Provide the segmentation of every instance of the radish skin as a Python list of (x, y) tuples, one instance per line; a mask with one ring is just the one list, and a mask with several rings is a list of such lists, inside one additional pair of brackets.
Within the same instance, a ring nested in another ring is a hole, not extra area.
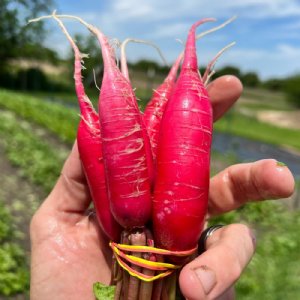
[(151, 216), (151, 199), (150, 195), (151, 181), (149, 177), (144, 138), (141, 121), (140, 111), (137, 108), (135, 95), (129, 82), (122, 74), (118, 68), (115, 61), (112, 49), (106, 37), (101, 31), (77, 17), (65, 15), (60, 15), (57, 17), (63, 17), (77, 19), (87, 27), (92, 33), (96, 35), (101, 46), (104, 66), (104, 71), (99, 100), (99, 116), (101, 128), (103, 157), (105, 169), (105, 175), (111, 211), (116, 220), (122, 227), (127, 228), (142, 227), (147, 223)]
[[(151, 99), (147, 105), (144, 114), (144, 119), (150, 140), (152, 148), (153, 156), (154, 162), (157, 154), (157, 146), (159, 134), (160, 122), (165, 109), (165, 107), (172, 94), (172, 93), (176, 80), (177, 73), (184, 53), (182, 52), (178, 57), (172, 67), (167, 77), (164, 81), (154, 92)], [(237, 17), (233, 17), (225, 22), (215, 27), (201, 33), (196, 36), (196, 40), (197, 40), (207, 35), (223, 28), (227, 25), (231, 23)], [(207, 68), (209, 72), (221, 54), (233, 44), (231, 44), (220, 51), (209, 65)], [(205, 73), (205, 79), (202, 81), (207, 84), (206, 79), (209, 80), (209, 76)]]
[(157, 157), (157, 178), (154, 192), (153, 209), (153, 225), (155, 241), (158, 246), (166, 249), (179, 251), (191, 249), (196, 246), (202, 230), (207, 209), (209, 182), (210, 160), (210, 151), (212, 136), (212, 109), (207, 92), (199, 75), (195, 43), (195, 31), (198, 26), (213, 19), (205, 19), (195, 23), (191, 28), (187, 39), (181, 71), (171, 98), (166, 107), (161, 123)]
[(146, 126), (152, 149), (153, 156), (154, 162), (156, 159), (157, 151), (157, 147), (159, 132), (160, 122), (167, 103), (172, 93), (176, 81), (177, 73), (183, 56), (183, 52), (177, 59), (173, 65), (168, 75), (162, 84), (154, 91), (153, 95), (146, 108), (144, 114), (144, 121)]
[(108, 238), (114, 241), (119, 241), (120, 237), (121, 229), (120, 225), (116, 222), (111, 213), (109, 201), (107, 195), (101, 144), (101, 134), (99, 118), (90, 101), (86, 94), (82, 81), (82, 76), (81, 72), (82, 68), (81, 61), (83, 56), (67, 31), (62, 22), (54, 15), (55, 20), (57, 21), (68, 39), (73, 49), (75, 58), (74, 67), (74, 73), (75, 87), (81, 113), (81, 120), (78, 127), (77, 136), (78, 149), (93, 201), (95, 207), (97, 218), (101, 227)]
[[(129, 42), (133, 42), (138, 43), (145, 44), (149, 45), (153, 47), (157, 50), (159, 55), (165, 64), (167, 64), (167, 63), (162, 53), (159, 48), (154, 43), (147, 41), (136, 39), (130, 38), (128, 38), (122, 42), (121, 47), (121, 71), (125, 78), (129, 81), (130, 81), (129, 77), (129, 73), (127, 64), (126, 53), (126, 47)], [(155, 177), (154, 165), (153, 156), (153, 149), (152, 149), (146, 125), (143, 118), (142, 113), (141, 114), (141, 122), (143, 131), (143, 135), (145, 144), (146, 157), (147, 161), (149, 176), (151, 184), (151, 190), (153, 189)], [(137, 106), (137, 100), (135, 103)], [(138, 105), (137, 107), (139, 110)]]
[(75, 43), (62, 22), (57, 16), (54, 11), (52, 15), (38, 18), (30, 21), (33, 22), (48, 18), (53, 18), (56, 20), (69, 41), (74, 53), (74, 74), (75, 88), (81, 114), (81, 120), (80, 120), (77, 132), (77, 139), (78, 149), (83, 168), (88, 184), (91, 195), (95, 208), (98, 221), (102, 229), (108, 238), (114, 241), (119, 241), (122, 228), (115, 220), (110, 210), (110, 204), (107, 195), (101, 141), (101, 133), (99, 119), (97, 112), (94, 109), (91, 102), (86, 94), (82, 81), (82, 60), (86, 55), (82, 54)]

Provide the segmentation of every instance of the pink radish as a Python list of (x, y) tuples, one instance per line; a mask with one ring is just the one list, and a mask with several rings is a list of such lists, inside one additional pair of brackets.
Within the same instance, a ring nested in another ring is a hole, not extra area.
[(81, 71), (82, 67), (81, 62), (84, 57), (80, 52), (78, 48), (74, 42), (63, 24), (54, 14), (53, 17), (59, 24), (62, 30), (67, 37), (73, 49), (75, 58), (74, 71), (75, 87), (81, 113), (81, 121), (80, 121), (77, 133), (77, 138), (78, 148), (84, 171), (87, 179), (91, 194), (95, 207), (98, 220), (101, 227), (110, 240), (119, 241), (120, 237), (121, 229), (120, 225), (114, 219), (110, 211), (110, 206), (106, 190), (105, 178), (103, 161), (101, 143), (101, 134), (99, 118), (90, 101), (86, 94), (82, 81), (82, 76)]
[[(157, 151), (157, 145), (158, 141), (159, 133), (160, 122), (166, 105), (168, 101), (171, 96), (175, 83), (178, 70), (184, 53), (182, 52), (178, 57), (172, 67), (167, 77), (161, 85), (155, 90), (151, 99), (147, 105), (144, 114), (144, 119), (150, 140), (152, 148), (153, 156), (155, 162)], [(197, 40), (224, 27), (232, 22), (236, 17), (232, 17), (232, 18), (217, 26), (201, 33), (196, 36)], [(209, 65), (205, 74), (203, 82), (207, 83), (210, 78), (207, 73), (211, 73), (211, 70), (216, 61), (223, 52), (233, 44), (231, 44), (220, 51)]]
[[(167, 65), (167, 63), (164, 57), (164, 56), (160, 50), (154, 43), (147, 41), (136, 39), (130, 38), (128, 38), (122, 42), (121, 47), (121, 69), (122, 73), (127, 80), (130, 80), (129, 75), (127, 63), (125, 50), (128, 43), (130, 42), (141, 43), (149, 45), (153, 47), (157, 50), (159, 55), (165, 64)], [(153, 153), (154, 155), (153, 149), (150, 142), (147, 128), (143, 118), (141, 114), (141, 122), (142, 126), (146, 152), (148, 169), (150, 179), (151, 183), (151, 187), (153, 187), (153, 184), (155, 179), (155, 175), (153, 159)]]
[(154, 191), (153, 210), (153, 224), (155, 240), (160, 247), (177, 251), (190, 249), (196, 246), (202, 230), (207, 209), (210, 163), (210, 151), (212, 136), (212, 110), (208, 95), (199, 74), (195, 44), (195, 31), (198, 26), (213, 19), (205, 19), (195, 23), (191, 28), (186, 43), (182, 68), (171, 98), (166, 107), (161, 123), (157, 157), (157, 178)]
[(121, 69), (123, 76), (129, 80), (129, 73), (128, 69), (126, 56), (126, 52), (125, 52), (127, 44), (131, 42), (137, 43), (144, 44), (151, 46), (156, 49), (164, 64), (167, 65), (168, 65), (166, 60), (163, 54), (158, 46), (157, 46), (153, 43), (149, 41), (132, 38), (128, 38), (124, 40), (121, 45)]
[(57, 17), (63, 17), (77, 19), (87, 27), (91, 32), (97, 36), (101, 47), (104, 65), (104, 72), (99, 100), (99, 116), (101, 127), (103, 157), (105, 168), (105, 176), (108, 189), (108, 195), (110, 202), (111, 211), (118, 223), (125, 228), (141, 227), (145, 225), (150, 218), (151, 214), (150, 180), (148, 170), (144, 137), (142, 128), (140, 112), (137, 108), (135, 95), (128, 80), (123, 76), (117, 66), (114, 58), (113, 51), (105, 35), (95, 27), (85, 22), (81, 18), (65, 15), (61, 15)]
[(166, 105), (172, 93), (174, 85), (176, 80), (177, 72), (181, 62), (183, 55), (179, 55), (176, 61), (172, 67), (168, 75), (164, 81), (154, 92), (152, 97), (145, 110), (144, 115), (144, 121), (146, 126), (152, 149), (153, 157), (154, 161), (156, 160), (157, 146), (159, 131), (160, 122)]

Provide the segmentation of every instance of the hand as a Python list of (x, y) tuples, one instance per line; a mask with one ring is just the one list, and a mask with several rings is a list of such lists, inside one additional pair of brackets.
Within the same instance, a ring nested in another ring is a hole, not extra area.
[[(76, 142), (71, 153), (53, 190), (32, 218), (30, 231), (32, 247), (31, 268), (31, 300), (44, 299), (94, 299), (92, 292), (92, 283), (99, 281), (109, 285), (110, 279), (111, 253), (106, 240), (97, 223), (94, 214), (90, 214), (88, 209), (91, 203), (91, 199), (80, 162)], [(231, 287), (238, 278), (254, 252), (253, 235), (244, 225), (230, 225), (217, 230), (206, 242), (207, 251), (183, 268), (180, 277), (180, 286), (184, 296), (191, 300), (196, 299), (212, 299), (222, 295), (227, 298), (232, 292)], [(292, 176), (287, 167), (278, 167), (275, 160), (266, 160), (258, 162), (233, 166), (229, 168), (212, 178), (209, 199), (209, 216), (232, 210), (249, 201), (289, 196), (292, 192), (294, 183)], [(232, 76), (225, 76), (214, 81), (208, 88), (213, 105), (215, 120), (221, 117), (241, 95), (242, 87), (238, 79)], [(196, 275), (195, 269), (200, 271), (200, 281)]]

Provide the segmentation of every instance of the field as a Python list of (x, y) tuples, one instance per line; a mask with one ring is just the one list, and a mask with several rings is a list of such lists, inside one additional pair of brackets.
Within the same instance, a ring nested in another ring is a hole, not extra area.
[[(28, 267), (30, 252), (28, 229), (31, 216), (52, 188), (74, 141), (79, 118), (74, 95), (49, 95), (40, 93), (34, 96), (4, 90), (0, 90), (0, 179), (1, 183), (0, 196), (0, 294), (5, 299), (28, 299), (29, 275)], [(297, 229), (300, 225), (300, 212), (296, 210), (290, 211), (283, 201), (270, 201), (268, 202), (248, 205), (235, 212), (229, 213), (211, 222), (244, 222), (255, 228), (258, 238), (258, 250), (253, 260), (237, 285), (238, 299), (296, 299), (300, 292), (299, 273), (300, 253), (299, 255), (300, 239)], [(239, 104), (221, 121), (217, 123), (216, 130), (270, 143), (274, 145), (288, 148), (295, 152), (300, 152), (300, 135), (296, 123), (288, 126), (276, 121), (261, 119), (262, 112), (286, 112), (286, 119), (291, 119), (289, 113), (295, 113), (285, 100), (284, 95), (272, 93), (261, 90), (246, 90)], [(239, 160), (233, 155), (226, 156), (221, 153), (213, 153), (212, 173), (214, 173)], [(138, 96), (141, 100), (140, 105), (144, 106), (149, 90), (138, 91)]]

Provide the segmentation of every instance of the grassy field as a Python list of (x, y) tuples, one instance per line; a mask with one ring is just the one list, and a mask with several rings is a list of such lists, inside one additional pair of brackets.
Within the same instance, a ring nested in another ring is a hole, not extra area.
[[(76, 134), (76, 129), (79, 119), (77, 106), (71, 107), (64, 104), (46, 101), (42, 99), (46, 95), (31, 96), (24, 94), (0, 90), (0, 158), (7, 160), (12, 166), (9, 176), (19, 177), (27, 182), (33, 187), (29, 194), (35, 193), (38, 186), (43, 192), (34, 197), (41, 200), (47, 194), (54, 184), (74, 139)], [(240, 222), (247, 223), (256, 229), (258, 237), (258, 248), (257, 253), (236, 287), (239, 299), (296, 299), (300, 292), (299, 278), (300, 248), (300, 237), (295, 228), (300, 228), (300, 211), (290, 211), (280, 202), (268, 202), (248, 205), (234, 212), (229, 213), (212, 221), (225, 223)], [(0, 255), (9, 255), (10, 263), (5, 265), (0, 257), (0, 295), (11, 295), (21, 292), (25, 294), (29, 287), (28, 256), (26, 263), (24, 250), (19, 242), (21, 236), (28, 242), (28, 233), (26, 229), (29, 219), (18, 228), (7, 228), (5, 224), (15, 223), (11, 220), (0, 224)], [(271, 142), (277, 145), (283, 145), (299, 149), (295, 130), (285, 130), (259, 122), (252, 118), (238, 114), (238, 110), (233, 110), (226, 118), (217, 125), (217, 130), (225, 131)], [(37, 202), (33, 205), (16, 205), (19, 201), (12, 196), (8, 201), (0, 197), (0, 216), (4, 221), (15, 206), (19, 207), (17, 217), (25, 213), (25, 209), (30, 209), (30, 215), (36, 208)], [(213, 167), (215, 173), (225, 166), (236, 162), (234, 155), (226, 157), (219, 153), (213, 153), (213, 161), (218, 163)], [(256, 91), (252, 91), (248, 96), (257, 99)], [(8, 238), (7, 232), (16, 232)], [(1, 175), (8, 176), (3, 168)], [(4, 287), (1, 282), (8, 282)], [(281, 98), (277, 94), (279, 103)], [(279, 106), (283, 106), (283, 102)]]
[(215, 130), (225, 132), (244, 137), (272, 144), (279, 146), (285, 146), (300, 151), (300, 135), (299, 130), (295, 129), (282, 128), (280, 127), (258, 121), (256, 118), (243, 115), (238, 112), (233, 110), (222, 119), (218, 121), (215, 125)]

